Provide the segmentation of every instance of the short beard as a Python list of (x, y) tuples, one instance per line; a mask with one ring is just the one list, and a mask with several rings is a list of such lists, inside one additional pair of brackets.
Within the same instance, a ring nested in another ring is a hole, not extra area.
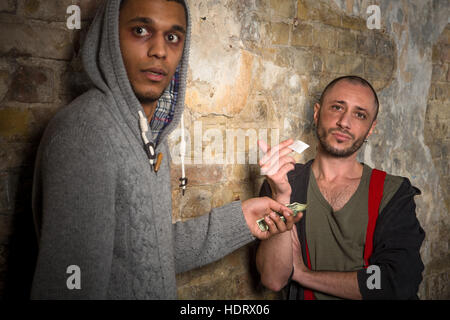
[(132, 86), (133, 91), (135, 95), (139, 102), (143, 105), (154, 103), (154, 102), (159, 100), (162, 95), (163, 95), (164, 91), (163, 91), (159, 94), (145, 93), (141, 93), (139, 92)]
[(335, 157), (342, 158), (346, 158), (354, 154), (360, 149), (368, 135), (369, 131), (362, 137), (354, 142), (349, 148), (342, 150), (337, 149), (333, 147), (325, 141), (328, 133), (329, 136), (332, 132), (336, 131), (351, 136), (354, 140), (354, 135), (344, 130), (336, 129), (329, 129), (326, 134), (325, 130), (320, 125), (320, 115), (318, 121), (318, 125), (316, 131), (316, 135), (323, 150), (328, 154)]

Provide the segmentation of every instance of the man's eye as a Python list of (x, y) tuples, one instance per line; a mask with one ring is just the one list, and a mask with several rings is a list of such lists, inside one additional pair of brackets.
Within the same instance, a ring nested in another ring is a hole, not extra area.
[(175, 34), (168, 34), (166, 37), (167, 41), (171, 42), (172, 43), (177, 43), (179, 41), (179, 37)]
[(357, 112), (356, 114), (358, 118), (362, 119), (366, 119), (367, 118), (365, 114), (363, 113)]
[(341, 110), (342, 108), (342, 107), (337, 105), (333, 105), (332, 108), (332, 109), (337, 110)]
[(145, 29), (147, 28), (141, 27), (135, 27), (133, 30), (134, 33), (138, 36), (146, 36), (150, 33)]

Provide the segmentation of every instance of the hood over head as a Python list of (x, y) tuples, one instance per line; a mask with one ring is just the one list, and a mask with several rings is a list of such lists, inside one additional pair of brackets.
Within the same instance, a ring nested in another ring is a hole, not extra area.
[[(139, 126), (139, 112), (145, 113), (133, 90), (127, 75), (120, 48), (119, 33), (119, 19), (121, 0), (105, 0), (100, 6), (87, 34), (84, 44), (82, 54), (84, 69), (95, 87), (114, 100), (116, 106), (111, 106), (113, 113), (118, 117), (119, 121), (125, 121), (139, 140), (144, 134)], [(155, 137), (155, 131), (146, 133), (148, 140), (159, 145), (176, 127), (180, 121), (184, 108), (184, 104), (189, 53), (191, 22), (188, 4), (184, 1), (186, 12), (187, 26), (183, 54), (174, 76), (170, 84), (158, 101), (154, 119), (160, 108), (166, 108), (168, 114), (159, 137)], [(150, 125), (150, 130), (154, 129), (153, 119)]]

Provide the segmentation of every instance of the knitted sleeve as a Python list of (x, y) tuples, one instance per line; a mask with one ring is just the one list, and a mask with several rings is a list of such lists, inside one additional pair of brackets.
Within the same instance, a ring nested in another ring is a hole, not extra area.
[(36, 167), (33, 212), (41, 219), (39, 251), (35, 275), (33, 280), (31, 298), (36, 299), (106, 299), (113, 251), (115, 222), (115, 194), (116, 172), (114, 164), (107, 161), (111, 154), (111, 147), (101, 134), (81, 124), (78, 128), (58, 133), (47, 144), (41, 145)]
[(221, 258), (255, 239), (251, 234), (244, 218), (240, 201), (236, 201), (222, 207), (213, 209), (210, 213), (184, 222), (177, 222), (174, 226), (174, 235), (176, 266), (177, 273), (186, 271), (215, 261)]

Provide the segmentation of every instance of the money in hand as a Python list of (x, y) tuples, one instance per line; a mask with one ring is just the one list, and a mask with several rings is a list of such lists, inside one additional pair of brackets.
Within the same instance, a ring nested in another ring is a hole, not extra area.
[[(305, 210), (307, 206), (306, 204), (302, 204), (295, 202), (291, 204), (287, 204), (286, 207), (290, 208), (293, 212), (293, 216), (295, 217), (300, 212)], [(257, 223), (261, 231), (263, 231), (263, 232), (268, 230), (268, 226), (264, 219), (264, 218), (257, 220)], [(284, 222), (286, 221), (285, 217), (280, 213), (279, 212), (275, 212), (280, 216), (280, 219)]]

